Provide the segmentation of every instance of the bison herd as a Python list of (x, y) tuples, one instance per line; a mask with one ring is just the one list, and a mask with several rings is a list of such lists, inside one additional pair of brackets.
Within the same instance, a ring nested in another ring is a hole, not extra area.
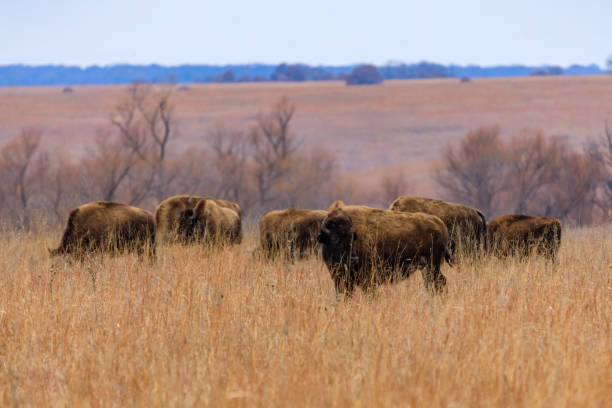
[[(407, 278), (417, 269), (421, 270), (426, 288), (434, 292), (442, 292), (447, 282), (440, 269), (443, 262), (452, 263), (453, 257), (459, 253), (470, 258), (489, 253), (502, 257), (514, 256), (523, 257), (536, 253), (554, 260), (561, 241), (561, 224), (558, 219), (514, 214), (501, 216), (487, 223), (482, 212), (472, 207), (423, 197), (401, 196), (386, 210), (358, 205), (346, 205), (338, 200), (326, 210), (287, 209), (270, 211), (261, 218), (259, 225), (259, 250), (264, 258), (292, 260), (320, 252), (333, 280), (337, 293), (350, 295), (357, 286), (367, 291), (385, 282), (391, 282)], [(242, 238), (241, 206), (233, 202), (207, 197), (181, 195), (168, 198), (158, 205), (154, 215), (149, 211), (124, 204), (101, 201), (84, 204), (71, 211), (59, 248), (50, 251), (51, 255), (71, 255), (78, 258), (96, 252), (131, 251), (154, 260), (156, 247), (159, 242), (184, 244), (201, 243), (217, 246), (239, 244)]]

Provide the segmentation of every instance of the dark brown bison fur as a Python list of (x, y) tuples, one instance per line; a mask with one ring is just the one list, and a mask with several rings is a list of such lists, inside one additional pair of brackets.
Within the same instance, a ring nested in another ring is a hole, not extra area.
[(346, 292), (350, 294), (356, 285), (368, 289), (384, 282), (407, 278), (417, 268), (424, 268), (422, 273), (427, 289), (440, 291), (447, 283), (440, 270), (443, 260), (452, 263), (448, 248), (449, 238), (447, 228), (437, 216), (421, 213), (406, 213), (381, 210), (363, 206), (347, 206), (339, 202), (333, 204), (322, 223), (319, 238), (322, 248), (323, 259), (329, 270), (338, 293)]
[(561, 240), (562, 226), (560, 220), (556, 218), (531, 216), (520, 214), (510, 214), (496, 218), (488, 223), (488, 247), (495, 254), (499, 256), (506, 256), (517, 255), (523, 257), (529, 256), (531, 253), (535, 252), (554, 260), (560, 246)]
[(312, 252), (317, 246), (317, 238), (320, 231), (321, 222), (328, 212), (321, 210), (293, 209), (285, 209), (283, 210), (274, 210), (267, 213), (261, 218), (259, 226), (260, 230), (260, 243), (264, 256), (271, 258), (278, 256), (285, 256), (293, 260), (295, 256), (302, 257)]
[[(158, 240), (166, 242), (174, 242), (189, 243), (197, 240), (201, 242), (207, 237), (216, 239), (218, 229), (215, 225), (214, 233), (209, 235), (206, 230), (206, 225), (225, 224), (223, 220), (216, 222), (214, 214), (225, 214), (224, 218), (227, 222), (227, 217), (234, 219), (233, 225), (228, 229), (232, 232), (227, 236), (231, 242), (239, 243), (241, 239), (241, 232), (235, 233), (241, 230), (241, 209), (239, 205), (229, 201), (207, 197), (183, 195), (168, 197), (158, 205), (155, 212)], [(212, 202), (218, 207), (231, 210), (233, 212), (218, 211), (212, 206), (194, 218), (195, 210), (200, 202), (205, 203)]]
[(401, 196), (392, 203), (389, 209), (393, 211), (408, 212), (420, 212), (434, 215), (440, 218), (445, 224), (449, 232), (451, 252), (455, 252), (456, 248), (461, 246), (469, 252), (473, 252), (480, 247), (486, 244), (487, 227), (485, 218), (483, 213), (476, 209), (465, 205), (441, 201), (440, 200), (421, 197), (405, 196)]
[(119, 203), (103, 201), (86, 203), (71, 211), (67, 223), (60, 246), (56, 249), (49, 251), (52, 256), (72, 254), (77, 257), (81, 257), (88, 253), (98, 252), (132, 251), (142, 255), (147, 248), (152, 259), (155, 255), (155, 221), (152, 213), (143, 209)]
[(193, 210), (188, 209), (182, 212), (179, 217), (177, 232), (178, 236), (184, 237), (187, 242), (195, 240), (200, 240), (204, 242), (217, 245), (226, 244), (237, 244), (241, 242), (241, 220), (238, 214), (232, 209), (218, 205), (215, 201), (208, 199), (204, 199), (199, 201)]

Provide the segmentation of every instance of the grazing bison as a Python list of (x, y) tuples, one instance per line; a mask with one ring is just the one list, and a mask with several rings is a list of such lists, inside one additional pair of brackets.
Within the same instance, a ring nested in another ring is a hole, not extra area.
[(496, 218), (488, 223), (488, 247), (495, 254), (499, 256), (504, 256), (517, 255), (523, 257), (529, 256), (533, 251), (554, 260), (560, 246), (562, 227), (559, 219), (550, 217), (540, 217), (517, 214), (510, 214)]
[(49, 251), (52, 256), (72, 254), (79, 257), (91, 252), (111, 252), (127, 250), (136, 252), (141, 256), (147, 248), (150, 257), (155, 258), (155, 219), (150, 211), (119, 203), (103, 201), (98, 201), (84, 204), (71, 211), (67, 223), (60, 246), (56, 249)]
[(449, 238), (447, 228), (437, 216), (421, 213), (404, 213), (376, 209), (364, 206), (345, 206), (341, 201), (333, 204), (321, 225), (321, 232), (318, 239), (322, 246), (323, 259), (329, 270), (337, 292), (351, 294), (356, 285), (366, 289), (374, 287), (383, 282), (406, 278), (419, 267), (424, 268), (422, 274), (426, 287), (430, 290), (441, 291), (447, 282), (440, 270), (443, 260), (452, 263), (448, 248)]
[(267, 213), (260, 219), (260, 240), (262, 251), (266, 257), (271, 258), (281, 255), (289, 258), (293, 260), (296, 252), (300, 258), (313, 250), (318, 244), (317, 239), (320, 229), (321, 222), (328, 212), (321, 210), (291, 209), (274, 210)]
[(177, 231), (178, 236), (184, 237), (187, 242), (200, 239), (204, 242), (215, 244), (237, 244), (241, 242), (241, 219), (237, 212), (229, 208), (218, 205), (215, 201), (207, 199), (198, 202), (194, 209), (188, 209), (182, 212), (179, 217)]
[(486, 245), (486, 241), (487, 227), (485, 218), (482, 212), (474, 208), (460, 204), (445, 202), (440, 200), (420, 197), (405, 196), (401, 196), (394, 201), (389, 208), (391, 211), (410, 212), (420, 212), (434, 215), (438, 217), (445, 223), (450, 235), (450, 249), (453, 254), (457, 247), (462, 247), (471, 252), (475, 252), (481, 245)]
[(211, 198), (185, 195), (180, 195), (167, 198), (158, 205), (155, 212), (158, 239), (165, 242), (174, 242), (189, 243), (196, 240), (201, 241), (218, 242), (225, 239), (229, 243), (241, 243), (241, 209), (239, 205), (229, 201)]

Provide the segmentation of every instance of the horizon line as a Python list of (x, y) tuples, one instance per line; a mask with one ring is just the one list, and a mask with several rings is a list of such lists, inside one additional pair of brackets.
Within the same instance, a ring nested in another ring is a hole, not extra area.
[(565, 65), (547, 63), (533, 64), (515, 62), (511, 63), (488, 64), (470, 63), (463, 64), (457, 63), (443, 63), (424, 59), (410, 62), (391, 60), (383, 64), (379, 64), (368, 62), (358, 62), (342, 64), (317, 64), (302, 62), (291, 62), (285, 61), (277, 63), (259, 62), (227, 63), (198, 63), (188, 62), (173, 64), (167, 64), (155, 62), (145, 63), (119, 62), (104, 64), (99, 63), (89, 64), (57, 63), (1, 63), (0, 67), (15, 66), (38, 67), (64, 67), (79, 68), (83, 69), (97, 67), (104, 68), (116, 66), (157, 66), (167, 68), (186, 66), (209, 66), (216, 67), (239, 66), (255, 65), (276, 66), (284, 64), (291, 65), (302, 65), (314, 67), (340, 67), (355, 66), (367, 64), (379, 67), (408, 65), (412, 65), (424, 63), (435, 64), (446, 66), (451, 66), (468, 67), (472, 66), (483, 67), (506, 67), (513, 66), (536, 67), (555, 67), (568, 68), (574, 66), (596, 66), (601, 69), (606, 68), (596, 62), (586, 63), (580, 63), (576, 62)]

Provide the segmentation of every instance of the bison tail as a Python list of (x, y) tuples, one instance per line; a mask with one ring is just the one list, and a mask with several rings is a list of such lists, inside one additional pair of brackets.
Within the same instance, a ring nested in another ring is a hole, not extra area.
[(62, 254), (66, 252), (74, 239), (75, 220), (79, 210), (77, 207), (76, 209), (72, 210), (69, 216), (64, 234), (63, 234), (60, 246), (54, 250), (49, 250), (50, 256), (57, 256)]
[(483, 247), (486, 252), (488, 250), (487, 237), (487, 226), (486, 219), (484, 215), (481, 211), (477, 210), (478, 214), (482, 221), (482, 237), (478, 237), (479, 240), (482, 239), (482, 249)]
[(451, 254), (447, 247), (445, 245), (444, 250), (444, 258), (447, 263), (452, 267), (454, 262)]

